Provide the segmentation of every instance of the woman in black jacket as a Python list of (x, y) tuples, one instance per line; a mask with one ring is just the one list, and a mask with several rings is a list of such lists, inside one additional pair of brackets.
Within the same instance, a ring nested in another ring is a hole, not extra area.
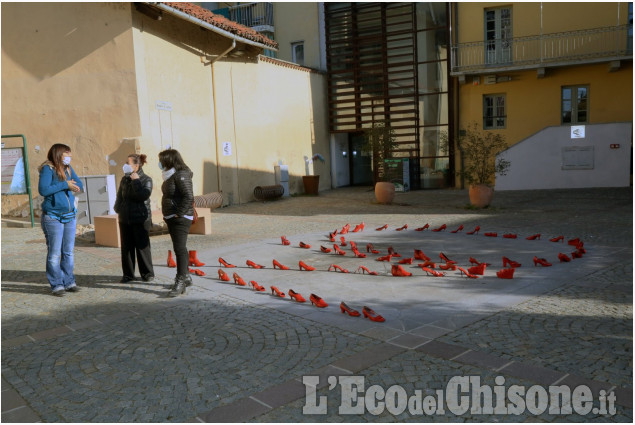
[(194, 215), (192, 179), (193, 173), (184, 162), (179, 152), (174, 149), (168, 149), (159, 153), (159, 166), (162, 170), (163, 181), (162, 190), (162, 212), (172, 240), (177, 266), (177, 274), (175, 282), (168, 295), (174, 297), (184, 293), (187, 287), (193, 283), (188, 269), (189, 261), (189, 253), (186, 245), (187, 239)]
[(121, 181), (117, 194), (114, 210), (118, 213), (118, 217), (121, 239), (121, 251), (123, 275), (120, 283), (124, 283), (134, 280), (135, 262), (135, 254), (142, 279), (147, 282), (153, 280), (154, 276), (149, 235), (148, 233), (152, 224), (151, 215), (150, 197), (152, 190), (152, 179), (144, 173), (142, 167), (146, 162), (146, 155), (132, 154), (128, 156), (127, 163), (123, 165), (124, 176)]

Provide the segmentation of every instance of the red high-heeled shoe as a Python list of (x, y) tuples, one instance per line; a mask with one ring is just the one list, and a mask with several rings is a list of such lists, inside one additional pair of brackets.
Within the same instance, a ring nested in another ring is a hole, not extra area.
[(468, 272), (468, 271), (461, 267), (457, 267), (461, 274), (461, 277), (464, 273), (466, 277), (469, 278), (475, 279), (479, 277), (478, 276)]
[(413, 262), (413, 258), (404, 258), (397, 263), (400, 264), (412, 264)]
[(558, 256), (558, 260), (559, 258), (560, 262), (570, 262), (571, 260), (567, 255), (563, 253), (559, 253)]
[(508, 267), (514, 268), (521, 267), (521, 264), (508, 258), (504, 256), (502, 257), (503, 267), (507, 267), (508, 264), (510, 266)]
[(392, 275), (396, 277), (405, 277), (412, 276), (412, 273), (411, 273), (407, 271), (400, 265), (392, 265), (391, 272)]
[(564, 242), (564, 237), (565, 236), (562, 235), (549, 239), (551, 242), (557, 242), (561, 241)]
[(257, 283), (256, 281), (252, 280), (250, 283), (254, 289), (255, 290), (261, 292), (265, 291), (265, 287), (262, 286)]
[(497, 277), (503, 279), (513, 279), (513, 275), (515, 270), (515, 268), (509, 268), (505, 269), (501, 269), (500, 271), (496, 272)]
[(484, 275), (485, 270), (487, 266), (483, 263), (480, 264), (475, 266), (473, 266), (468, 268), (467, 271), (472, 274), (479, 275)]
[(350, 272), (346, 269), (340, 266), (335, 264), (331, 264), (328, 270), (330, 272), (331, 270), (335, 270), (335, 271), (339, 270), (342, 273), (348, 273)]
[(385, 224), (385, 225), (375, 229), (377, 230), (375, 231), (379, 231), (384, 230), (388, 228), (388, 224)]
[(491, 237), (497, 237), (497, 232), (486, 232), (485, 231), (484, 236)]
[(372, 321), (377, 322), (383, 322), (386, 320), (380, 315), (379, 315), (370, 308), (366, 306), (363, 306), (362, 312), (364, 317), (367, 318)]
[(572, 246), (576, 246), (581, 242), (579, 238), (573, 238), (575, 239), (568, 240), (567, 244)]
[(205, 266), (205, 263), (201, 262), (197, 257), (197, 251), (195, 250), (191, 250), (188, 252), (189, 256), (189, 266), (199, 267), (204, 266)]
[(274, 258), (273, 263), (273, 268), (275, 269), (276, 267), (281, 270), (289, 270), (289, 267), (284, 265), (280, 263), (276, 260)]
[(427, 275), (432, 275), (435, 277), (441, 277), (445, 276), (445, 273), (435, 271), (428, 267), (421, 267), (424, 272), (426, 272)]
[(456, 264), (451, 263), (447, 263), (445, 264), (440, 264), (439, 267), (440, 269), (445, 270), (451, 270), (453, 271), (457, 269), (457, 268)]
[(366, 246), (367, 252), (369, 253), (374, 250), (374, 246), (370, 243), (369, 242)]
[(342, 314), (347, 313), (350, 315), (348, 316), (356, 317), (360, 316), (360, 313), (356, 310), (352, 309), (349, 307), (342, 301), (340, 305), (340, 309)]
[[(436, 268), (436, 263), (435, 263), (430, 260), (428, 260), (423, 263), (419, 264), (419, 267), (423, 267)], [(447, 262), (446, 264), (448, 264)]]
[(236, 266), (232, 264), (227, 263), (223, 258), (219, 257), (219, 259), (218, 260), (221, 265), (228, 268), (235, 268)]
[(192, 269), (188, 268), (188, 270), (190, 274), (194, 274), (198, 276), (205, 276), (206, 274), (206, 273), (199, 269)]
[(444, 261), (447, 263), (449, 262), (456, 263), (450, 259), (442, 252), (440, 252), (439, 257)]
[(338, 244), (334, 244), (333, 247), (333, 248), (338, 255), (346, 255), (346, 252), (340, 249), (337, 245)]
[(281, 236), (281, 238), (282, 244), (286, 246), (291, 244), (289, 240), (285, 237), (287, 236)]
[(346, 242), (344, 237), (342, 237), (344, 236), (340, 237), (341, 244), (339, 245), (342, 246), (347, 246), (347, 242)]
[(401, 255), (395, 251), (394, 250), (392, 246), (388, 247), (388, 254), (393, 256), (394, 257), (401, 257)]
[(286, 297), (285, 296), (284, 292), (282, 292), (275, 286), (270, 286), (272, 295), (282, 298)]
[(349, 241), (351, 249), (354, 250), (358, 250), (357, 245), (354, 241)]
[(461, 224), (458, 228), (450, 232), (452, 233), (456, 233), (464, 229), (464, 226), (462, 225)]
[(533, 240), (540, 239), (541, 235), (539, 232), (538, 234), (536, 234), (526, 237), (526, 240)]
[(586, 254), (586, 250), (583, 246), (583, 244), (579, 244), (577, 247), (578, 252), (583, 253), (581, 254)]
[(534, 266), (538, 266), (536, 265), (539, 264), (544, 267), (548, 267), (553, 265), (547, 261), (547, 260), (543, 258), (539, 258), (535, 256), (533, 259), (534, 265)]
[(252, 268), (259, 269), (265, 268), (265, 266), (258, 264), (250, 260), (247, 260), (246, 263), (247, 266)]
[(423, 231), (429, 228), (429, 224), (427, 223), (423, 226), (415, 229), (415, 231)]
[(477, 225), (473, 231), (467, 232), (466, 233), (467, 235), (471, 235), (478, 234), (478, 233), (480, 230), (480, 226)]
[(431, 259), (421, 250), (415, 249), (414, 252), (414, 259), (417, 260), (425, 261), (429, 261)]
[(405, 224), (403, 226), (396, 229), (396, 231), (400, 231), (405, 230), (409, 227), (407, 226), (409, 225)]
[(315, 294), (311, 293), (313, 294), (310, 294), (310, 298), (311, 304), (317, 306), (315, 307), (323, 308), (328, 307), (328, 304), (320, 297)]
[(365, 225), (364, 221), (356, 226), (352, 232), (355, 233), (359, 232), (364, 230)]
[(288, 293), (289, 297), (297, 302), (302, 303), (306, 302), (306, 299), (299, 293), (298, 293), (291, 289), (289, 289)]
[(354, 252), (355, 257), (360, 258), (366, 258), (366, 254), (360, 252), (356, 249), (352, 251)]
[(331, 233), (329, 235), (329, 241), (331, 242), (335, 242), (335, 234)]
[(223, 281), (230, 281), (230, 277), (228, 276), (226, 272), (225, 272), (221, 269), (219, 269), (218, 272), (219, 279)]
[(176, 268), (177, 266), (172, 254), (172, 252), (170, 249), (168, 252), (167, 267), (172, 268)]
[(360, 266), (355, 273), (358, 273), (360, 269), (361, 271), (362, 269), (362, 274), (368, 273), (370, 275), (377, 275), (379, 274), (375, 271), (370, 271), (367, 267), (363, 266)]
[(508, 234), (503, 234), (503, 238), (511, 239), (515, 239), (517, 238), (517, 234), (507, 233)]
[(315, 269), (315, 267), (307, 265), (307, 264), (302, 261), (299, 261), (299, 267), (300, 271), (304, 270), (309, 271), (314, 271)]
[(472, 257), (470, 257), (469, 260), (470, 263), (474, 265), (476, 265), (480, 264), (480, 262)]
[(448, 225), (444, 224), (439, 227), (431, 230), (434, 232), (439, 232), (446, 229)]
[(384, 256), (380, 257), (377, 258), (376, 261), (385, 261), (390, 262), (392, 257), (393, 256), (389, 254), (389, 255)]
[(332, 249), (324, 247), (325, 246), (321, 246), (320, 248), (322, 252), (326, 253), (330, 253), (332, 250)]
[(347, 223), (342, 229), (340, 232), (341, 235), (346, 234), (348, 233), (350, 228), (350, 224)]
[(582, 258), (583, 256), (584, 255), (580, 252), (576, 250), (571, 253), (571, 258), (573, 259), (578, 258)]
[(299, 245), (300, 248), (308, 249), (312, 247), (311, 246), (310, 244), (303, 243), (305, 242), (300, 242)]
[(233, 273), (233, 275), (234, 283), (242, 286), (246, 286), (246, 282), (236, 273)]

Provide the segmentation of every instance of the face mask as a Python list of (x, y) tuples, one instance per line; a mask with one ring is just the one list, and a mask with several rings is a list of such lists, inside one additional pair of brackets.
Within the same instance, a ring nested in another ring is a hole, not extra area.
[(123, 170), (124, 174), (129, 174), (133, 172), (132, 166), (127, 163), (123, 165)]
[(68, 157), (63, 157), (63, 161), (62, 159), (63, 164), (68, 166), (69, 164), (70, 166), (71, 161), (71, 157), (66, 156)]
[(164, 168), (161, 162), (159, 162), (158, 165), (161, 170), (165, 169)]

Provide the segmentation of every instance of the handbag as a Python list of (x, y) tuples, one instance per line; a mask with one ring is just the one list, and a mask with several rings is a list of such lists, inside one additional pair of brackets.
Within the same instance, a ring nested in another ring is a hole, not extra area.
[(193, 212), (194, 210), (192, 224), (195, 224), (198, 220), (198, 216), (196, 208), (195, 202), (193, 202)]

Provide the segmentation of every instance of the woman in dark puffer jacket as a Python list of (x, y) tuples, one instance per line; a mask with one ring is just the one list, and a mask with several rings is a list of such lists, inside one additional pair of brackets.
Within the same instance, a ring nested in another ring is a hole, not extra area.
[(168, 295), (172, 297), (185, 293), (186, 287), (193, 283), (188, 269), (189, 261), (189, 253), (186, 245), (187, 239), (194, 215), (192, 178), (193, 174), (184, 162), (179, 152), (174, 149), (168, 149), (159, 153), (159, 166), (162, 170), (163, 181), (162, 190), (162, 213), (171, 237), (177, 265), (177, 274), (175, 282)]
[(121, 252), (123, 276), (120, 283), (124, 283), (134, 280), (135, 262), (135, 254), (141, 276), (144, 281), (151, 281), (154, 277), (150, 241), (148, 233), (152, 224), (151, 217), (150, 197), (153, 185), (151, 178), (143, 172), (142, 166), (146, 163), (146, 155), (132, 154), (128, 156), (127, 163), (123, 165), (124, 176), (121, 181), (117, 194), (114, 210), (118, 213), (121, 241)]

